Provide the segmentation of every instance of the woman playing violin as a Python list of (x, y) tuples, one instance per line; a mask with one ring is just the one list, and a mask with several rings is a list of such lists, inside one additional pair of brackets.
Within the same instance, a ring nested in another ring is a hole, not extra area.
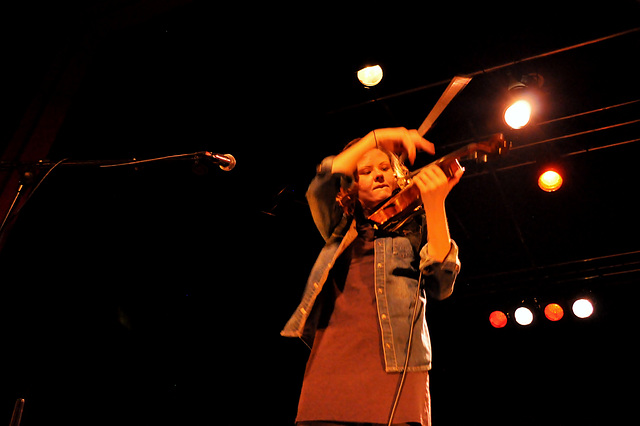
[(284, 336), (299, 337), (312, 348), (305, 372), (296, 420), (298, 426), (388, 424), (402, 370), (407, 370), (399, 400), (394, 410), (393, 425), (430, 425), (429, 371), (431, 367), (431, 345), (425, 317), (426, 296), (439, 300), (450, 296), (460, 267), (457, 245), (450, 238), (445, 209), (445, 198), (463, 174), (461, 169), (449, 180), (438, 166), (428, 166), (413, 178), (413, 184), (418, 187), (424, 209), (391, 232), (380, 229), (366, 217), (403, 183), (406, 171), (399, 159), (404, 153), (413, 165), (418, 150), (434, 154), (434, 146), (414, 130), (388, 128), (375, 130), (348, 145), (340, 154), (323, 160), (307, 192), (307, 197), (315, 224), (326, 242), (310, 274), (302, 301), (282, 332)]

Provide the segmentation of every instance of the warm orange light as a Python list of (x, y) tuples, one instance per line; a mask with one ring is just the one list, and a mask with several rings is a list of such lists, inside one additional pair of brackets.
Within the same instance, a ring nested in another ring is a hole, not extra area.
[(504, 119), (507, 124), (513, 129), (519, 129), (527, 125), (531, 119), (532, 109), (531, 105), (528, 101), (520, 99), (513, 103), (505, 110), (504, 115)]
[(559, 305), (555, 303), (550, 303), (552, 304), (549, 304), (545, 307), (544, 312), (546, 318), (551, 321), (558, 321), (563, 317), (564, 313), (563, 308)]
[(498, 328), (502, 328), (506, 326), (507, 322), (507, 318), (505, 314), (503, 312), (499, 311), (495, 311), (490, 314), (489, 319), (490, 322), (493, 327)]
[(557, 171), (553, 170), (546, 170), (539, 176), (538, 180), (538, 184), (541, 189), (547, 192), (552, 192), (557, 190), (561, 187), (563, 183), (563, 179), (561, 175)]

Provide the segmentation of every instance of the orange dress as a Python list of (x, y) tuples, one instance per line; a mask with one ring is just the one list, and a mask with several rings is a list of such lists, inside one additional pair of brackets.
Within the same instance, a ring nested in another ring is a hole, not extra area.
[[(385, 373), (374, 289), (374, 267), (373, 228), (366, 227), (359, 230), (359, 236), (343, 255), (347, 263), (344, 287), (335, 289), (337, 296), (333, 312), (326, 328), (317, 330), (312, 350), (306, 368), (298, 409), (297, 421), (325, 421), (387, 424), (388, 419), (400, 378), (400, 373)], [(407, 373), (400, 401), (394, 417), (394, 423), (414, 422), (425, 426), (430, 425), (429, 375), (427, 371)]]

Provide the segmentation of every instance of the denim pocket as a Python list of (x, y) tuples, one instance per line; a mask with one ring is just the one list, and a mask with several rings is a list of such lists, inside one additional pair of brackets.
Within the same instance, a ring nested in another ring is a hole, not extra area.
[(395, 237), (392, 244), (393, 250), (393, 255), (398, 257), (405, 258), (413, 258), (414, 254), (412, 245), (409, 239), (405, 237)]

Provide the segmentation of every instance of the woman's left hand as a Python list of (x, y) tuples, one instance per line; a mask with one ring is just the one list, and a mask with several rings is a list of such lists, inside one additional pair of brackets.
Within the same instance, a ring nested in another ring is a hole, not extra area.
[(449, 180), (440, 167), (436, 165), (431, 165), (422, 169), (420, 173), (413, 177), (413, 181), (420, 191), (423, 204), (427, 212), (433, 208), (444, 207), (444, 201), (451, 190), (459, 181), (464, 172), (464, 169), (458, 170), (452, 178)]

